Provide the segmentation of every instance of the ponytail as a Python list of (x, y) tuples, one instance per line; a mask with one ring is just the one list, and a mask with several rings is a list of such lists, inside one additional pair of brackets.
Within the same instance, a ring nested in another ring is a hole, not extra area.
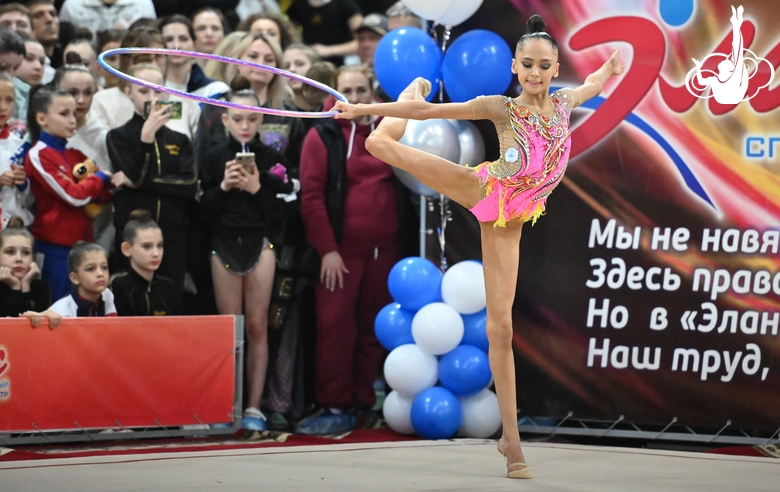
[(68, 92), (63, 89), (46, 85), (34, 86), (30, 91), (27, 118), (27, 127), (30, 137), (31, 144), (35, 144), (40, 139), (41, 128), (37, 121), (37, 114), (42, 113), (47, 113), (52, 101), (54, 97), (61, 96), (72, 97)]

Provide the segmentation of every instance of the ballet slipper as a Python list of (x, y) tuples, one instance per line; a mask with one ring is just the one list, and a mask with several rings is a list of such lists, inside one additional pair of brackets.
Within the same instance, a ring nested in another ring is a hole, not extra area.
[(430, 94), (432, 87), (430, 81), (421, 77), (418, 77), (405, 88), (399, 96), (397, 100), (402, 101), (419, 99), (423, 99)]
[(497, 444), (497, 451), (504, 456), (507, 469), (507, 478), (516, 479), (533, 479), (533, 474), (525, 462), (517, 462), (510, 464), (508, 462), (508, 457), (504, 454), (503, 447), (503, 442), (500, 438)]

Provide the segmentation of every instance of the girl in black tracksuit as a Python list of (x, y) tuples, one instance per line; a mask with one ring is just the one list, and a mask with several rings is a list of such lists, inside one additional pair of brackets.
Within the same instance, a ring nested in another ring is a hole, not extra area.
[[(268, 363), (268, 313), (272, 292), (276, 262), (274, 244), (279, 242), (288, 200), (294, 200), (294, 183), (286, 174), (287, 161), (281, 153), (259, 142), (258, 127), (262, 124), (263, 114), (229, 109), (223, 117), (223, 122), (230, 132), (227, 141), (216, 146), (202, 156), (200, 168), (201, 187), (204, 193), (201, 199), (201, 216), (212, 222), (213, 230), (211, 241), (211, 269), (219, 314), (244, 314), (247, 352), (247, 371), (248, 395), (244, 420), (245, 427), (264, 431), (265, 418), (259, 411)], [(259, 106), (258, 98), (251, 90), (228, 94), (227, 100), (245, 105)], [(237, 153), (254, 153), (255, 163), (246, 168), (237, 159)], [(246, 427), (253, 422), (254, 427)]]
[[(162, 94), (137, 85), (133, 85), (124, 90), (135, 106), (135, 114), (124, 126), (110, 131), (107, 137), (107, 145), (113, 168), (117, 173), (123, 172), (124, 180), (114, 183), (120, 188), (114, 199), (115, 214), (114, 221), (117, 233), (115, 251), (121, 251), (122, 234), (132, 211), (140, 209), (149, 211), (163, 233), (166, 253), (158, 271), (159, 274), (172, 280), (174, 285), (174, 296), (177, 306), (181, 304), (186, 266), (187, 244), (188, 208), (195, 198), (197, 190), (197, 174), (194, 164), (191, 142), (187, 137), (164, 126), (171, 117), (170, 109), (165, 106), (158, 108), (153, 102), (147, 119), (143, 117), (145, 101), (156, 101)], [(142, 64), (131, 67), (130, 74), (147, 81), (162, 85), (164, 81), (157, 65)], [(114, 270), (120, 270), (128, 266), (127, 260), (122, 254), (117, 254)]]

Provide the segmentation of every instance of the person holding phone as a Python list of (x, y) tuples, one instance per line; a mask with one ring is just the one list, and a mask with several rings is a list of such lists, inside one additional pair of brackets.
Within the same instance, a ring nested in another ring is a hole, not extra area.
[[(218, 310), (220, 314), (241, 314), (245, 316), (247, 400), (243, 423), (246, 429), (266, 430), (266, 416), (260, 409), (268, 365), (268, 314), (272, 293), (276, 263), (275, 245), (280, 243), (287, 202), (280, 195), (292, 193), (294, 184), (286, 174), (287, 162), (282, 153), (262, 143), (259, 138), (258, 129), (263, 120), (263, 114), (229, 108), (222, 118), (222, 122), (229, 131), (228, 140), (214, 147), (203, 156), (200, 170), (201, 186), (204, 193), (201, 199), (201, 215), (211, 222), (211, 267)], [(251, 89), (228, 93), (226, 100), (250, 106), (259, 106), (258, 96)]]
[[(166, 277), (173, 281), (175, 291), (173, 296), (177, 305), (181, 304), (186, 266), (187, 246), (188, 209), (194, 201), (197, 190), (197, 175), (190, 141), (187, 136), (170, 129), (165, 124), (178, 114), (174, 105), (162, 99), (163, 94), (138, 85), (131, 85), (123, 90), (134, 106), (134, 115), (126, 124), (109, 132), (107, 138), (108, 153), (114, 170), (124, 172), (113, 182), (119, 189), (115, 197), (115, 210), (114, 223), (117, 233), (114, 251), (121, 251), (122, 234), (133, 210), (148, 210), (162, 231), (166, 253), (158, 270), (159, 275)], [(137, 64), (129, 68), (129, 74), (149, 82), (162, 85), (163, 76), (158, 66), (153, 64)], [(115, 254), (113, 269), (118, 271), (129, 266), (127, 258), (119, 254)]]

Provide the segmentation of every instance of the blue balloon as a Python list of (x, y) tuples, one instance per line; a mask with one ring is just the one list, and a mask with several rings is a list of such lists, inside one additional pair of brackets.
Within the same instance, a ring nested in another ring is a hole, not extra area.
[(391, 303), (383, 308), (378, 314), (375, 320), (375, 332), (377, 339), (383, 347), (390, 351), (401, 345), (415, 343), (413, 338), (411, 329), (414, 312), (403, 309), (399, 303)]
[(489, 365), (488, 355), (479, 348), (468, 345), (461, 345), (442, 357), (439, 363), (439, 378), (442, 386), (458, 396), (464, 396), (476, 393), (487, 387), (491, 379), (491, 371)]
[(668, 24), (675, 27), (678, 27), (686, 23), (692, 16), (694, 9), (694, 0), (660, 0), (659, 5), (659, 9), (662, 19)]
[(417, 77), (424, 77), (432, 83), (432, 90), (426, 100), (431, 101), (438, 91), (441, 69), (441, 50), (430, 36), (420, 29), (409, 27), (402, 27), (389, 32), (382, 37), (376, 48), (374, 58), (374, 70), (381, 87), (395, 100), (407, 86)]
[(461, 315), (464, 322), (464, 335), (460, 345), (469, 345), (477, 347), (487, 353), (489, 348), (488, 338), (486, 332), (487, 313), (485, 308), (482, 311), (468, 315)]
[(464, 102), (481, 95), (499, 95), (504, 93), (510, 85), (512, 78), (511, 68), (512, 52), (504, 39), (491, 31), (483, 30), (472, 30), (458, 37), (447, 50), (444, 56), (442, 68), (442, 74), (445, 89), (450, 99), (455, 102)]
[(454, 435), (459, 429), (462, 418), (462, 409), (461, 404), (457, 397), (445, 388), (439, 387), (432, 387), (419, 394), (413, 402), (411, 410), (411, 419), (414, 430), (422, 437), (428, 439), (445, 439)]
[(394, 300), (407, 310), (415, 312), (427, 304), (441, 301), (441, 282), (443, 276), (439, 268), (427, 259), (419, 257), (410, 257), (400, 261), (392, 268), (388, 278), (388, 285), (390, 293)]

